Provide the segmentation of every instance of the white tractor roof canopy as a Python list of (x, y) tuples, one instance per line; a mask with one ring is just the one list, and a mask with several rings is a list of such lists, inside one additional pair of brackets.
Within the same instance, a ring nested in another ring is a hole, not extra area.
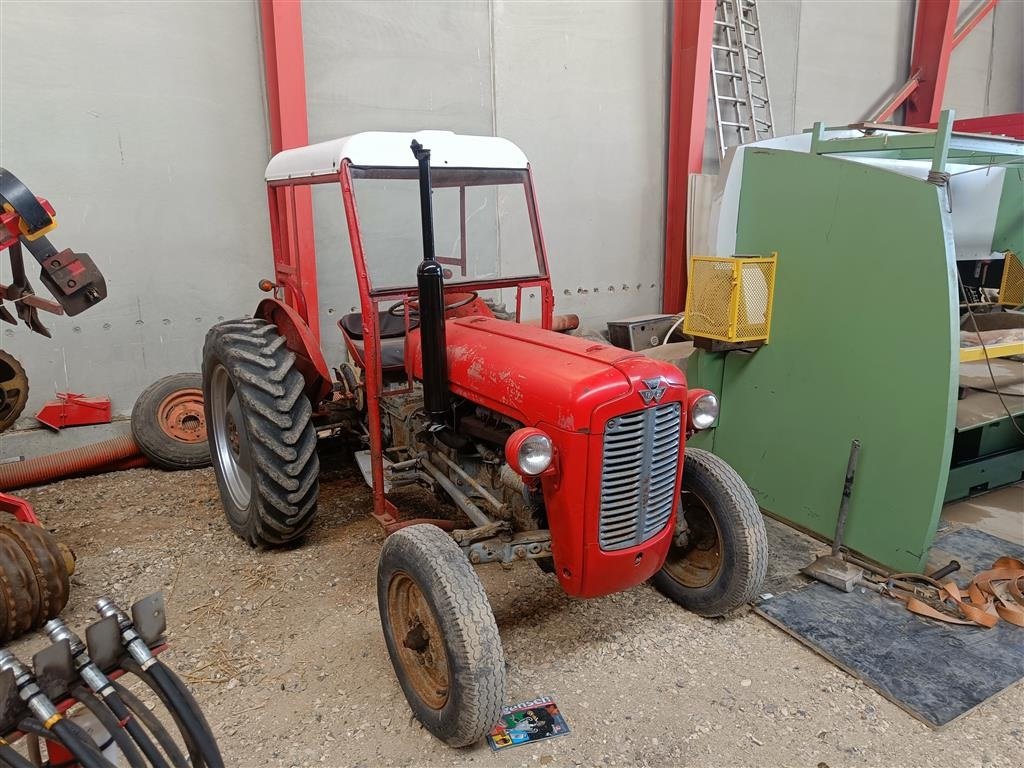
[(502, 138), (483, 136), (459, 135), (452, 132), (427, 130), (414, 133), (396, 132), (365, 132), (299, 148), (282, 151), (273, 157), (266, 168), (265, 179), (269, 181), (315, 177), (338, 174), (343, 159), (357, 166), (415, 168), (417, 163), (409, 146), (414, 139), (431, 151), (431, 167), (513, 169), (526, 169), (529, 164), (525, 155), (514, 143)]

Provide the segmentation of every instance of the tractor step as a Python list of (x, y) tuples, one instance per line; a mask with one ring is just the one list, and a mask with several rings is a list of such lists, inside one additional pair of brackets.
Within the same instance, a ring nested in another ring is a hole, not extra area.
[[(406, 461), (394, 462), (385, 457), (383, 459), (384, 479), (384, 494), (390, 493), (394, 488), (420, 482), (425, 482), (431, 486), (431, 481), (420, 472), (419, 462), (415, 459)], [(366, 484), (373, 489), (372, 464), (369, 450), (355, 452), (355, 459)]]
[[(371, 456), (369, 450), (355, 452), (355, 458), (358, 466), (367, 485), (372, 489), (373, 485)], [(384, 478), (384, 493), (390, 493), (392, 489), (388, 476), (392, 462), (384, 457), (385, 480)]]

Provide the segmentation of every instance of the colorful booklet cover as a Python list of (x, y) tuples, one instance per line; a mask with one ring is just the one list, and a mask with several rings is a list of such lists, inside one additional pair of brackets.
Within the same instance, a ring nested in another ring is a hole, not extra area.
[(503, 708), (501, 717), (487, 738), (491, 748), (495, 751), (566, 734), (570, 729), (554, 701), (549, 697), (545, 696)]

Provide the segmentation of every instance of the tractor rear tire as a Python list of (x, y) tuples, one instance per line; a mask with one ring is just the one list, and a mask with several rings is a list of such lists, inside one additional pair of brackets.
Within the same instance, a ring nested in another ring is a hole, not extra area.
[(662, 569), (652, 579), (653, 585), (662, 593), (684, 608), (706, 617), (720, 617), (751, 601), (761, 590), (767, 569), (768, 549), (764, 519), (750, 490), (735, 470), (722, 459), (706, 451), (687, 448), (685, 454), (677, 536), (684, 520), (688, 531), (683, 546), (674, 540)]
[(218, 324), (207, 333), (203, 357), (203, 385), (204, 405), (211, 456), (224, 509), (231, 528), (253, 547), (277, 547), (299, 540), (311, 525), (317, 508), (319, 464), (311, 404), (304, 391), (305, 381), (295, 364), (296, 358), (275, 326), (260, 319), (241, 319)]
[(400, 684), (414, 715), (435, 737), (453, 747), (470, 746), (486, 736), (497, 722), (505, 699), (507, 683), (504, 655), (498, 628), (482, 584), (464, 553), (446, 533), (431, 524), (418, 524), (399, 530), (387, 537), (378, 563), (377, 590), (380, 617), (388, 651)]

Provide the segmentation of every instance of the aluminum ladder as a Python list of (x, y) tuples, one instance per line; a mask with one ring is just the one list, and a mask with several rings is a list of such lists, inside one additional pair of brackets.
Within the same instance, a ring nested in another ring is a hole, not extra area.
[(756, 0), (716, 0), (711, 67), (711, 80), (719, 153), (722, 158), (729, 147), (773, 137), (774, 127), (764, 60), (764, 54)]

